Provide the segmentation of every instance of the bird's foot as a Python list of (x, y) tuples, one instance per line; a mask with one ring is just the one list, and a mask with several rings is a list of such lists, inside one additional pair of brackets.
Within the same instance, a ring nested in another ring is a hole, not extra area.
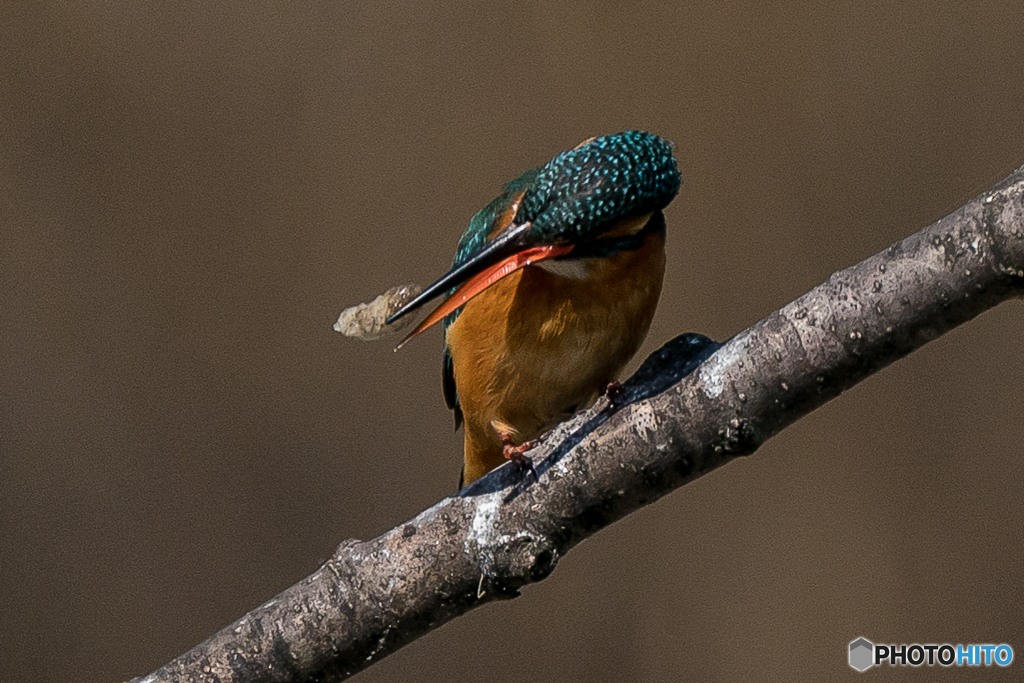
[(620, 382), (613, 380), (606, 385), (602, 393), (608, 400), (608, 405), (606, 409), (615, 410), (619, 408), (625, 396), (625, 390)]
[(503, 448), (503, 454), (505, 459), (513, 463), (520, 475), (522, 484), (525, 480), (528, 473), (532, 475), (535, 482), (539, 481), (539, 478), (531, 458), (525, 455), (525, 453), (536, 446), (538, 439), (530, 440), (517, 445), (513, 441), (511, 434), (498, 428), (498, 435), (501, 441)]

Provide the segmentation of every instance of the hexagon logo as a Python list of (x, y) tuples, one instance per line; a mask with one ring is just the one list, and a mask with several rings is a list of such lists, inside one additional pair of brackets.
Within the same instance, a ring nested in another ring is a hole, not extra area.
[(862, 637), (852, 641), (849, 645), (849, 665), (858, 671), (862, 672), (873, 666), (873, 643)]

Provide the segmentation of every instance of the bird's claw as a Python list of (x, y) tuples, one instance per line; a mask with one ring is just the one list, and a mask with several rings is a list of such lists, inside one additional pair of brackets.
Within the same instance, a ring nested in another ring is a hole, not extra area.
[(620, 407), (625, 396), (625, 390), (620, 382), (613, 380), (604, 387), (603, 394), (608, 399), (608, 404), (605, 410), (616, 410)]
[(514, 443), (510, 434), (499, 430), (499, 437), (502, 443), (504, 458), (512, 463), (519, 473), (520, 479), (519, 486), (521, 487), (527, 478), (527, 474), (532, 474), (534, 481), (539, 483), (539, 477), (532, 460), (529, 456), (525, 455), (526, 452), (535, 447), (537, 443), (536, 439), (524, 442), (518, 445)]
[(534, 482), (539, 482), (539, 477), (535, 467), (531, 458), (522, 453), (518, 453), (507, 457), (519, 471), (520, 477), (520, 485), (526, 482), (527, 474), (532, 475)]

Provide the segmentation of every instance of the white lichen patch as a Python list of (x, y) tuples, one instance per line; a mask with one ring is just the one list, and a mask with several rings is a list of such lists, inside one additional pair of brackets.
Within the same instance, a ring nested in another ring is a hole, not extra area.
[(726, 387), (724, 378), (726, 369), (741, 360), (740, 356), (745, 345), (742, 339), (738, 337), (718, 350), (699, 367), (698, 371), (704, 392), (709, 398), (716, 399), (722, 394)]
[(630, 422), (634, 425), (634, 429), (637, 435), (642, 438), (645, 442), (650, 443), (651, 435), (657, 433), (657, 424), (656, 413), (650, 404), (645, 402), (631, 405), (630, 410)]
[(520, 530), (513, 534), (505, 534), (497, 532), (495, 523), (503, 504), (505, 492), (500, 491), (477, 498), (474, 515), (463, 546), (468, 555), (478, 555), (480, 569), (484, 575), (489, 575), (491, 567), (496, 557), (500, 556), (502, 549), (506, 549), (521, 539), (533, 538), (526, 530)]
[(501, 496), (497, 494), (491, 494), (478, 499), (472, 523), (467, 538), (467, 542), (472, 543), (480, 547), (492, 546), (493, 522), (501, 505)]

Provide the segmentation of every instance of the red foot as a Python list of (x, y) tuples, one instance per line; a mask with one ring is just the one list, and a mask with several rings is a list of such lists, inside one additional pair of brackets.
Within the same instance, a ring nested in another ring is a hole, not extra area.
[(609, 403), (607, 409), (609, 408), (613, 410), (618, 408), (624, 397), (625, 391), (621, 383), (613, 380), (606, 385), (603, 390), (602, 395), (608, 399)]
[(537, 442), (536, 439), (524, 442), (518, 446), (514, 444), (511, 434), (498, 428), (497, 432), (503, 446), (503, 454), (505, 459), (511, 461), (515, 467), (519, 470), (521, 477), (525, 479), (527, 473), (532, 474), (535, 481), (539, 481), (539, 477), (533, 464), (532, 459), (524, 454), (535, 446)]
[(604, 396), (613, 401), (622, 395), (623, 389), (622, 385), (620, 382), (613, 380), (607, 384), (602, 392)]

